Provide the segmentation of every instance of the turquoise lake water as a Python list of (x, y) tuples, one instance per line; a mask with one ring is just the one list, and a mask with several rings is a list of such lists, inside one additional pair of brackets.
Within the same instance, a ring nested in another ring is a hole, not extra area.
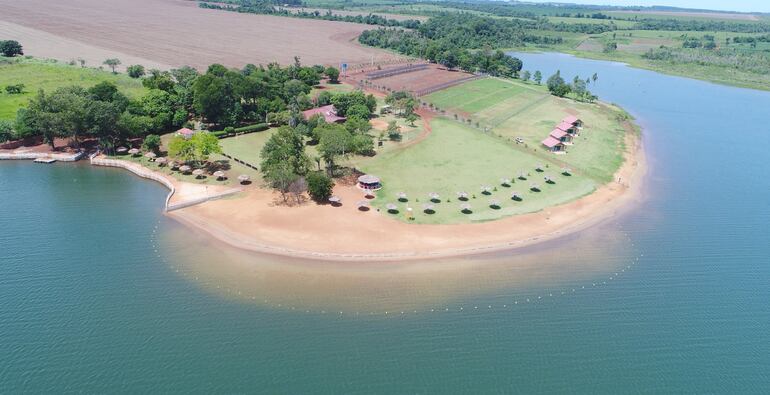
[(165, 188), (116, 169), (92, 168), (85, 164), (40, 164), (0, 161), (0, 393), (32, 392), (336, 393), (770, 393), (770, 178), (767, 174), (770, 93), (715, 85), (611, 64), (552, 54), (521, 54), (526, 69), (549, 75), (558, 67), (565, 77), (599, 75), (599, 82), (590, 88), (606, 101), (618, 103), (634, 115), (643, 127), (649, 170), (644, 201), (621, 217), (590, 230), (518, 252), (426, 263), (367, 264), (310, 262), (243, 253), (214, 243), (162, 215)]

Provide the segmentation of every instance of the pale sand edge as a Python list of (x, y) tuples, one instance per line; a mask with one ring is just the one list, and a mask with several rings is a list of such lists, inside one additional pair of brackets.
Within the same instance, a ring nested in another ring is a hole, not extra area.
[[(497, 228), (512, 227), (539, 218), (546, 220), (556, 211), (570, 210), (575, 207), (582, 207), (583, 214), (575, 216), (565, 223), (559, 225), (557, 230), (552, 229), (554, 225), (547, 223), (535, 227), (524, 237), (516, 237), (506, 241), (485, 244), (483, 236), (472, 240), (465, 247), (451, 248), (433, 248), (421, 251), (396, 251), (385, 253), (350, 252), (346, 253), (338, 253), (330, 251), (316, 251), (280, 245), (256, 238), (243, 232), (227, 228), (227, 222), (217, 217), (208, 216), (185, 209), (167, 213), (167, 215), (182, 224), (200, 231), (227, 245), (248, 251), (315, 260), (340, 261), (380, 261), (415, 260), (452, 257), (513, 250), (552, 240), (584, 230), (614, 217), (631, 208), (634, 202), (639, 202), (642, 198), (642, 183), (647, 171), (645, 154), (640, 135), (629, 131), (626, 135), (626, 150), (624, 154), (624, 163), (615, 174), (613, 182), (603, 185), (591, 194), (584, 197), (540, 212), (510, 217), (491, 222), (501, 225)], [(485, 224), (458, 224), (453, 226), (456, 233), (474, 227), (478, 227)], [(410, 227), (434, 227), (443, 225), (423, 225), (403, 224)], [(288, 241), (296, 245), (302, 245), (301, 241), (295, 239)], [(376, 240), (360, 240), (364, 245)], [(589, 208), (590, 213), (585, 213), (585, 208)], [(258, 222), (252, 226), (261, 226)], [(302, 227), (301, 222), (295, 226)], [(616, 182), (620, 178), (623, 183)]]

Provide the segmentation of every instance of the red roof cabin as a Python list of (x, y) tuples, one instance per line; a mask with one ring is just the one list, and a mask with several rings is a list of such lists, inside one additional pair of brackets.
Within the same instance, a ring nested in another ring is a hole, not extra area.
[(575, 116), (571, 115), (570, 115), (566, 117), (561, 121), (563, 122), (571, 124), (577, 128), (582, 128), (583, 124), (582, 120), (581, 120)]
[(548, 137), (541, 143), (546, 147), (549, 152), (556, 153), (562, 153), (566, 152), (566, 148), (564, 143), (557, 139), (551, 136)]
[(562, 130), (558, 129), (554, 129), (550, 134), (549, 136), (554, 138), (558, 140), (567, 145), (573, 144), (572, 143), (573, 139), (573, 135), (570, 134)]
[(568, 133), (572, 135), (576, 135), (578, 131), (578, 128), (572, 124), (567, 122), (562, 121), (562, 122), (557, 125), (555, 129), (561, 130)]
[(327, 105), (321, 107), (315, 108), (308, 110), (302, 112), (304, 119), (307, 120), (317, 114), (322, 115), (326, 123), (340, 123), (345, 122), (346, 118), (337, 115), (337, 112), (333, 105)]
[(192, 130), (188, 128), (182, 128), (175, 132), (175, 135), (178, 136), (182, 137), (186, 139), (190, 139), (194, 134), (195, 132)]

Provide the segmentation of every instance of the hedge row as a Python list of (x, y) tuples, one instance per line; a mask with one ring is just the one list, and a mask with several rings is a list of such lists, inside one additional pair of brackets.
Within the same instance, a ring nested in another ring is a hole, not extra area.
[(212, 134), (218, 138), (232, 137), (236, 134), (244, 134), (256, 132), (265, 130), (269, 128), (269, 125), (266, 123), (260, 123), (238, 128), (234, 128), (230, 127), (223, 129), (225, 130), (211, 132)]

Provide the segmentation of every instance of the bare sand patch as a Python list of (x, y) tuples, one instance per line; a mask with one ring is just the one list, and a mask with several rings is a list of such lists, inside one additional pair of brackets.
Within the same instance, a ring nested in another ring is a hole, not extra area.
[(342, 62), (355, 63), (393, 57), (384, 51), (364, 47), (355, 42), (356, 37), (371, 26), (360, 24), (239, 13), (198, 8), (196, 2), (181, 0), (72, 0), (57, 2), (42, 0), (0, 0), (0, 28), (0, 32), (17, 32), (8, 36), (20, 40), (30, 55), (67, 60), (80, 57), (93, 60), (88, 63), (99, 64), (107, 57), (119, 57), (124, 64), (141, 63), (152, 67), (189, 65), (204, 70), (210, 63), (221, 63), (227, 66), (240, 67), (247, 63), (264, 64), (272, 62), (291, 63), (295, 55), (300, 57), (303, 63), (336, 65)]

